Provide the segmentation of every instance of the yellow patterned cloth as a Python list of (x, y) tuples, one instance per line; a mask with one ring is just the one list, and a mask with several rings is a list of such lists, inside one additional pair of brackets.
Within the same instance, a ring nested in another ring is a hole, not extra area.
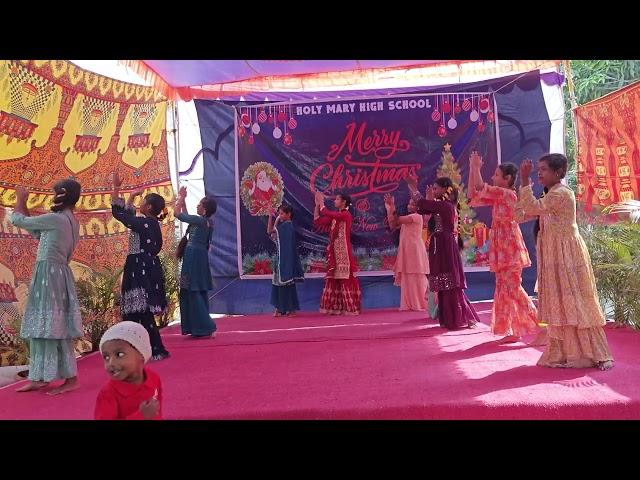
[[(34, 215), (48, 212), (53, 200), (52, 187), (57, 180), (71, 176), (82, 184), (82, 194), (74, 213), (80, 224), (80, 240), (70, 265), (76, 278), (84, 272), (99, 268), (113, 272), (123, 265), (127, 254), (128, 232), (111, 214), (111, 197), (113, 173), (116, 169), (123, 182), (121, 193), (127, 199), (133, 190), (143, 189), (145, 195), (152, 192), (163, 195), (169, 208), (173, 204), (174, 194), (170, 179), (166, 134), (167, 100), (151, 88), (117, 81), (79, 68), (66, 60), (0, 60), (0, 284), (7, 286), (19, 301), (10, 303), (22, 313), (32, 272), (38, 240), (24, 230), (12, 225), (9, 218), (16, 199), (15, 190), (21, 185), (30, 191), (27, 206)], [(171, 207), (163, 226), (164, 234), (172, 230), (174, 218)]]
[(540, 215), (540, 230), (537, 242), (538, 291), (539, 296), (538, 321), (548, 324), (549, 344), (537, 365), (553, 367), (557, 366), (579, 368), (594, 366), (598, 362), (612, 360), (604, 332), (605, 318), (598, 300), (596, 285), (589, 254), (577, 227), (575, 197), (573, 191), (565, 185), (557, 184), (541, 199), (535, 199), (531, 186), (521, 187), (519, 204), (526, 215)]

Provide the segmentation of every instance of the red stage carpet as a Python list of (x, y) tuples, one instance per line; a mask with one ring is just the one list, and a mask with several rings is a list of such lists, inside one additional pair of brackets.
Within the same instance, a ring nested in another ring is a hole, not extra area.
[[(640, 419), (640, 334), (629, 329), (607, 329), (608, 340), (617, 364), (612, 371), (549, 369), (535, 366), (542, 350), (522, 344), (497, 345), (487, 326), (455, 332), (446, 331), (420, 313), (388, 311), (369, 311), (359, 317), (331, 317), (309, 314), (293, 318), (274, 318), (270, 316), (231, 317), (218, 320), (218, 337), (213, 340), (194, 340), (180, 336), (178, 327), (164, 330), (164, 341), (174, 357), (151, 366), (162, 378), (165, 392), (164, 411), (166, 419)], [(16, 384), (0, 389), (0, 419), (92, 419), (96, 393), (107, 379), (100, 356), (95, 354), (79, 360), (80, 390), (57, 397), (48, 397), (42, 392), (15, 394)], [(474, 304), (486, 324), (489, 320), (490, 303)]]

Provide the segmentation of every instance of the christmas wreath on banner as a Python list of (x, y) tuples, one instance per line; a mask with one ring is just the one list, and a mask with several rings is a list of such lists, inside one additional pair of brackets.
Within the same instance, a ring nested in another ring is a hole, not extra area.
[(266, 162), (257, 162), (248, 167), (244, 173), (240, 185), (240, 195), (244, 205), (252, 216), (267, 216), (281, 205), (284, 193), (282, 177), (274, 166)]

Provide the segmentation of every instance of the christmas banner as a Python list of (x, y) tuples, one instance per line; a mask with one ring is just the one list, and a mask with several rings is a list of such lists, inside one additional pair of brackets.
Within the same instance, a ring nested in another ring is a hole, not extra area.
[(576, 199), (584, 204), (587, 211), (591, 210), (593, 206), (604, 207), (616, 202), (640, 198), (640, 83), (636, 83), (619, 91), (577, 108), (575, 114), (578, 142), (577, 169), (577, 188)]
[(449, 176), (460, 188), (460, 230), (465, 243), (463, 258), (467, 269), (486, 268), (488, 245), (488, 211), (479, 217), (468, 205), (466, 191), (470, 153), (475, 149), (484, 157), (483, 176), (490, 179), (498, 165), (497, 114), (493, 96), (474, 92), (452, 94), (441, 92), (343, 101), (323, 101), (303, 103), (255, 105), (237, 108), (236, 129), (237, 220), (239, 268), (244, 278), (262, 278), (271, 274), (276, 247), (266, 234), (267, 212), (285, 202), (293, 207), (300, 256), (307, 274), (323, 274), (326, 268), (325, 253), (329, 232), (317, 230), (313, 225), (314, 191), (322, 191), (330, 201), (338, 192), (349, 194), (354, 202), (350, 210), (354, 218), (351, 239), (360, 270), (359, 275), (388, 275), (395, 262), (399, 234), (389, 230), (383, 198), (386, 193), (393, 194), (400, 214), (405, 214), (410, 193), (403, 179), (410, 174), (418, 174), (421, 193), (439, 176)]
[[(15, 317), (15, 303), (25, 299), (35, 259), (37, 240), (26, 232), (12, 226), (9, 219), (15, 200), (15, 189), (24, 185), (29, 191), (28, 207), (33, 214), (49, 212), (53, 197), (52, 188), (57, 179), (72, 177), (82, 184), (82, 195), (75, 212), (80, 224), (80, 241), (73, 258), (72, 267), (77, 272), (86, 269), (115, 270), (123, 266), (127, 251), (128, 231), (112, 217), (110, 210), (113, 173), (116, 169), (123, 180), (122, 191), (125, 197), (136, 189), (159, 193), (169, 203), (173, 199), (166, 145), (166, 101), (150, 88), (121, 82), (83, 70), (64, 60), (1, 60), (0, 65), (0, 325), (4, 314)], [(165, 228), (173, 223), (171, 215), (165, 222)]]

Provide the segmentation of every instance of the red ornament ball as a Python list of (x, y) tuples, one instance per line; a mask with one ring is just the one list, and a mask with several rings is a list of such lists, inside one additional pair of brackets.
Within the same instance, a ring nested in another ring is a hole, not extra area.
[(279, 122), (285, 122), (287, 117), (286, 118), (286, 114), (284, 111), (280, 111), (277, 116), (278, 123)]
[(244, 127), (249, 127), (250, 125), (250, 120), (249, 115), (245, 113), (246, 114), (242, 114), (241, 118), (241, 122)]
[(289, 146), (290, 145), (291, 145), (293, 141), (292, 137), (288, 132), (284, 137), (283, 141), (285, 145)]
[(462, 104), (462, 108), (464, 111), (468, 111), (470, 110), (472, 106), (472, 102), (468, 99), (465, 99)]
[(238, 132), (240, 137), (244, 137), (245, 135), (245, 129), (243, 127), (239, 127)]
[(479, 103), (479, 108), (481, 113), (484, 113), (488, 112), (490, 107), (490, 103), (488, 99), (486, 98), (482, 98)]
[(289, 129), (295, 129), (297, 126), (297, 120), (293, 117), (292, 116), (289, 120), (288, 125)]
[(442, 105), (442, 112), (446, 114), (450, 113), (451, 111), (451, 104), (448, 102), (450, 101), (445, 101)]
[(248, 143), (250, 144), (254, 144), (254, 138), (253, 134), (251, 134), (248, 139)]
[(455, 104), (454, 112), (457, 114), (459, 114), (462, 110), (460, 103), (459, 102)]
[(432, 112), (431, 119), (436, 122), (440, 120), (441, 116), (440, 112), (436, 109)]
[(441, 124), (438, 129), (437, 133), (440, 137), (444, 137), (446, 134), (446, 129), (443, 124)]
[(495, 116), (493, 111), (489, 111), (487, 115), (487, 119), (489, 122), (493, 122), (495, 120)]
[(259, 114), (258, 116), (258, 120), (260, 123), (264, 123), (267, 119), (267, 117), (266, 113), (264, 109), (262, 109)]

